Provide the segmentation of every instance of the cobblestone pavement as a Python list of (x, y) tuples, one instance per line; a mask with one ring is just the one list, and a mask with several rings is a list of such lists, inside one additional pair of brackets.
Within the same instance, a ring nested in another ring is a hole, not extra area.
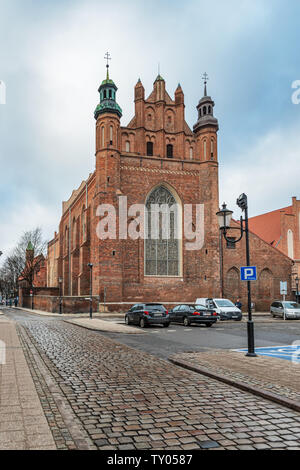
[(231, 351), (215, 351), (196, 353), (186, 353), (173, 355), (172, 358), (176, 360), (182, 360), (192, 365), (198, 366), (212, 372), (234, 379), (243, 383), (258, 387), (294, 401), (300, 402), (300, 365), (285, 360), (263, 356), (259, 356), (254, 359), (247, 357), (243, 353)]
[[(300, 414), (266, 400), (238, 390), (209, 378), (183, 369), (151, 355), (120, 344), (97, 333), (57, 320), (37, 318), (33, 320), (20, 320), (20, 333), (26, 346), (33, 351), (37, 347), (40, 358), (70, 407), (68, 421), (73, 423), (77, 431), (83, 430), (82, 440), (91, 448), (118, 450), (159, 449), (186, 450), (197, 449), (300, 449)], [(50, 389), (43, 392), (50, 404), (53, 394)], [(74, 437), (74, 432), (69, 428), (70, 434)], [(44, 380), (37, 374), (37, 380)], [(72, 421), (70, 410), (74, 413)]]

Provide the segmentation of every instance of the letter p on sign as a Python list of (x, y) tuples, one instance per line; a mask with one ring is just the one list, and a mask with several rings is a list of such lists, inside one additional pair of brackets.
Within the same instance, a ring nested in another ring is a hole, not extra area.
[(255, 267), (241, 267), (241, 280), (244, 281), (256, 281), (257, 279), (257, 268)]

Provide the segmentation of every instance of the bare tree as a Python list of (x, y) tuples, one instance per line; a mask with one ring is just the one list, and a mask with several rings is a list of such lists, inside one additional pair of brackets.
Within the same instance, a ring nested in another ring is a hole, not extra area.
[[(30, 287), (32, 287), (33, 283), (34, 274), (38, 267), (42, 259), (42, 255), (46, 255), (47, 242), (43, 240), (42, 230), (39, 226), (33, 230), (24, 232), (19, 241), (17, 246), (13, 250), (11, 254), (6, 258), (2, 267), (0, 270), (0, 279), (1, 291), (8, 296), (13, 291), (17, 291), (18, 280), (21, 275), (23, 279), (27, 281)], [(33, 250), (27, 253), (27, 249), (30, 242)]]

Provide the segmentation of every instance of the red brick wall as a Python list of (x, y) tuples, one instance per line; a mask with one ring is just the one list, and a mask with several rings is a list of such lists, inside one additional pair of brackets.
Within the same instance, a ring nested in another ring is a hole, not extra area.
[[(289, 294), (287, 298), (293, 298), (291, 291), (291, 277), (292, 261), (278, 250), (273, 248), (254, 234), (250, 234), (250, 265), (257, 266), (258, 278), (257, 282), (251, 282), (252, 300), (256, 306), (256, 311), (269, 311), (271, 302), (274, 300), (282, 298), (280, 294), (280, 281), (287, 281)], [(232, 249), (226, 248), (226, 242), (222, 238), (223, 252), (223, 277), (224, 287), (223, 292), (224, 296), (235, 302), (239, 296), (243, 305), (243, 310), (247, 311), (247, 283), (240, 281), (240, 268), (246, 265), (246, 255), (245, 236), (242, 241), (236, 244), (236, 249)], [(238, 232), (234, 230), (229, 233), (230, 236), (236, 237)]]

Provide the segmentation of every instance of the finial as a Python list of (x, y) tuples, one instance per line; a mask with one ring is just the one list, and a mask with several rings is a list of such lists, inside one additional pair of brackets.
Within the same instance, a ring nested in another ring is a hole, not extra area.
[(111, 60), (111, 58), (109, 52), (106, 52), (105, 56), (104, 57), (107, 61), (106, 67), (107, 69), (107, 76), (106, 78), (108, 81), (109, 77), (109, 60)]
[(207, 94), (207, 82), (209, 79), (208, 74), (205, 72), (202, 78), (204, 81), (204, 95), (206, 98)]

